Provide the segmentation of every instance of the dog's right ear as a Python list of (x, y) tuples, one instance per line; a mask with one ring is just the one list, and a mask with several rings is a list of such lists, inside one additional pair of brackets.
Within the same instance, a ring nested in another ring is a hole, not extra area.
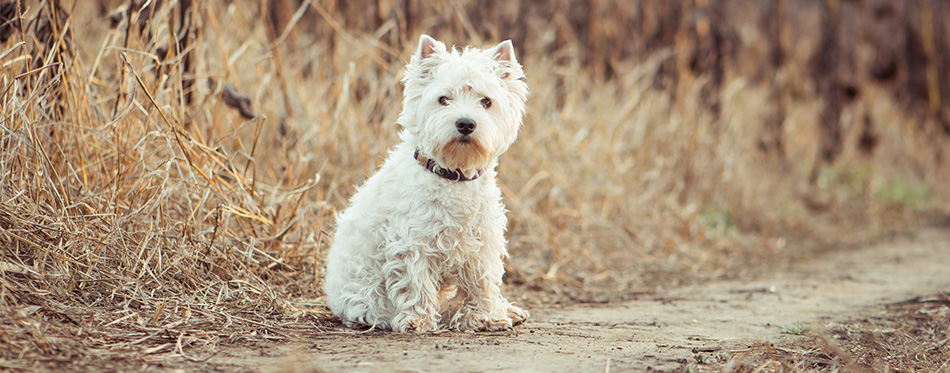
[(419, 45), (416, 53), (420, 60), (425, 59), (434, 54), (440, 52), (438, 47), (441, 43), (431, 37), (427, 35), (423, 34), (420, 39)]

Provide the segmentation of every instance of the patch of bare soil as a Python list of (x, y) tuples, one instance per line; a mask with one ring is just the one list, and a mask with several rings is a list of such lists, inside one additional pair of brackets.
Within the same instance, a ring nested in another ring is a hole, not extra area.
[(926, 230), (878, 244), (853, 248), (840, 248), (754, 280), (716, 282), (664, 290), (621, 304), (582, 304), (563, 306), (534, 306), (533, 317), (525, 325), (507, 333), (469, 333), (447, 332), (419, 335), (374, 331), (356, 332), (335, 325), (306, 335), (294, 343), (232, 347), (220, 346), (219, 352), (203, 364), (209, 369), (233, 371), (463, 371), (676, 371), (829, 370), (838, 368), (911, 371), (915, 370), (946, 371), (950, 354), (947, 342), (948, 304), (945, 293), (950, 290), (950, 231)]

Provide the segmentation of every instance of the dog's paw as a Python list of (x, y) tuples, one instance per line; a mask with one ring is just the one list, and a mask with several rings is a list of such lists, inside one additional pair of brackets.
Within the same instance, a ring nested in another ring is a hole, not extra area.
[(405, 319), (400, 322), (395, 323), (393, 330), (404, 333), (408, 332), (423, 333), (436, 331), (439, 329), (437, 321), (430, 317), (421, 317), (413, 319)]
[(353, 329), (367, 329), (372, 327), (372, 326), (362, 323), (354, 321), (347, 320), (343, 320), (343, 323), (345, 327)]
[(530, 313), (528, 311), (521, 308), (513, 305), (508, 306), (507, 314), (510, 319), (513, 326), (521, 325), (530, 317)]
[(498, 331), (509, 330), (513, 328), (512, 318), (504, 317), (491, 317), (490, 315), (474, 312), (460, 319), (457, 328), (459, 331)]

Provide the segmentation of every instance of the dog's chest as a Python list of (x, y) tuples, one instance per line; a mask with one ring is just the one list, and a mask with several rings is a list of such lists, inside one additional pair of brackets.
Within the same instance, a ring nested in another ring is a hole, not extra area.
[(455, 187), (457, 188), (445, 188), (432, 194), (433, 198), (433, 204), (439, 211), (437, 218), (442, 221), (447, 225), (470, 226), (482, 223), (487, 213), (492, 202), (488, 195), (475, 188)]
[(432, 216), (431, 227), (436, 228), (434, 237), (435, 243), (434, 247), (447, 262), (462, 261), (479, 251), (484, 243), (487, 224), (496, 224), (491, 217), (491, 201), (483, 195), (474, 195), (463, 190), (458, 191), (442, 191), (433, 195), (432, 205), (436, 211)]

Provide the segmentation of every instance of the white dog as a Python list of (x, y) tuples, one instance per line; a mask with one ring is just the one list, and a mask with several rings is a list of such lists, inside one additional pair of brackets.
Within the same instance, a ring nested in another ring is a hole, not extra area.
[(371, 326), (403, 332), (425, 332), (445, 328), (461, 330), (503, 330), (521, 324), (530, 314), (506, 300), (500, 291), (507, 252), (504, 234), (507, 222), (496, 177), (497, 158), (515, 141), (525, 110), (527, 87), (521, 65), (517, 62), (511, 41), (505, 41), (488, 50), (471, 49), (447, 51), (445, 45), (424, 34), (405, 72), (403, 108), (398, 120), (402, 142), (391, 150), (381, 169), (352, 196), (351, 206), (338, 216), (337, 229), (327, 260), (325, 291), (330, 309), (349, 327)]

